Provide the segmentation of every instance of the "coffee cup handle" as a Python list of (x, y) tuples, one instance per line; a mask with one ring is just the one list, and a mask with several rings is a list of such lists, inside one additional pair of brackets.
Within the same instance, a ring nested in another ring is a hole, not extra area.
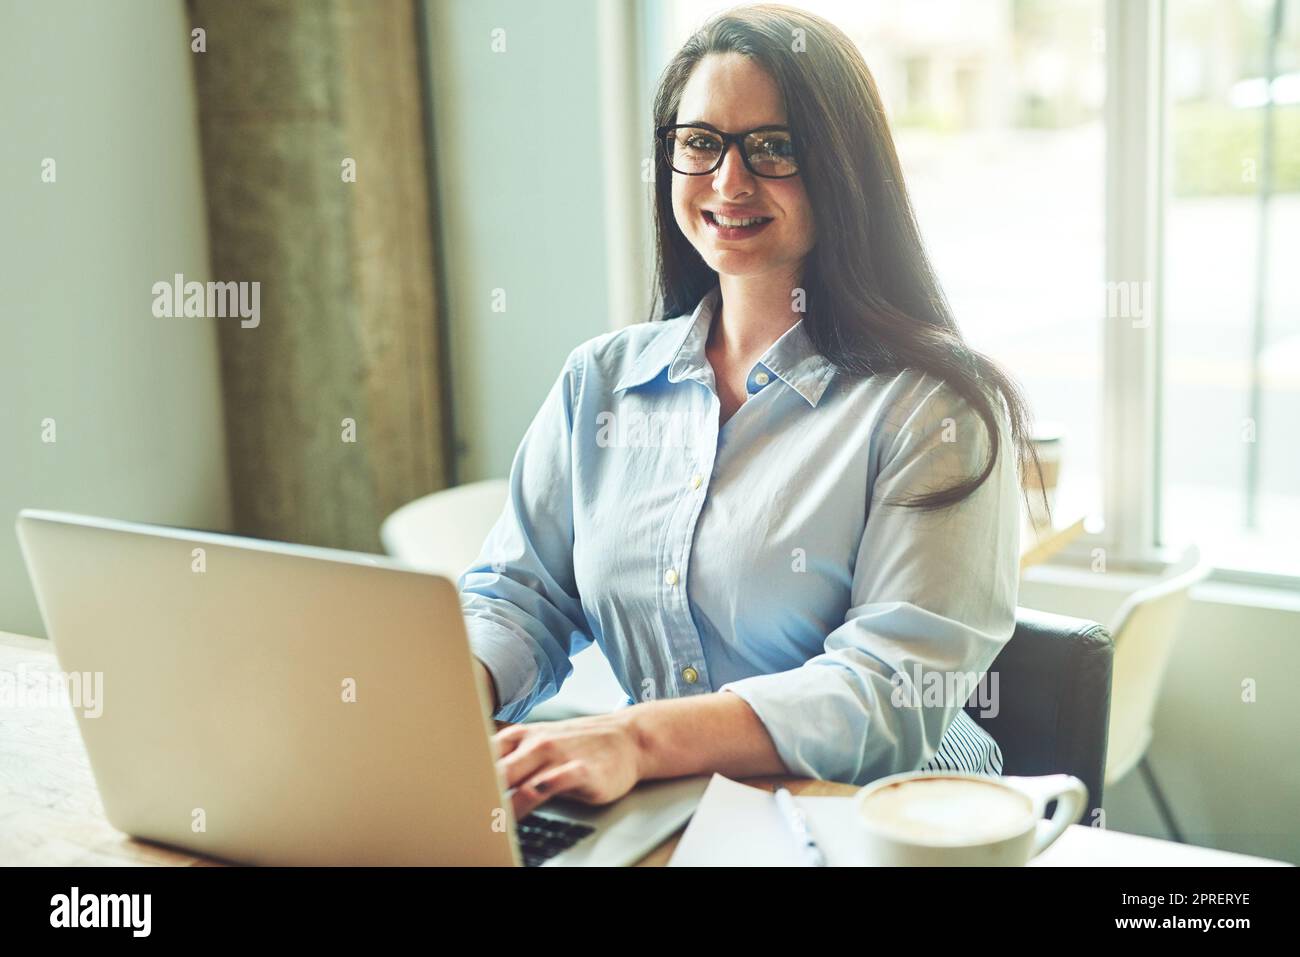
[[(1004, 776), (1002, 780), (1029, 796), (1035, 805), (1035, 815), (1038, 822), (1034, 843), (1029, 857), (1034, 858), (1056, 841), (1068, 826), (1077, 822), (1081, 817), (1087, 804), (1088, 792), (1083, 782), (1076, 777), (1066, 774), (1027, 777)], [(1054, 799), (1058, 802), (1051, 820), (1041, 821), (1047, 804)]]

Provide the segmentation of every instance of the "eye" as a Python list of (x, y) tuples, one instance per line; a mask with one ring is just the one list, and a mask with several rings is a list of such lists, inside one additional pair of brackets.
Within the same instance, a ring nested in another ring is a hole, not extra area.
[(700, 133), (690, 133), (681, 141), (684, 148), (701, 151), (716, 152), (719, 147), (719, 142), (716, 138)]
[(792, 140), (788, 137), (778, 136), (763, 136), (753, 143), (753, 152), (774, 158), (783, 159), (793, 158), (794, 152)]

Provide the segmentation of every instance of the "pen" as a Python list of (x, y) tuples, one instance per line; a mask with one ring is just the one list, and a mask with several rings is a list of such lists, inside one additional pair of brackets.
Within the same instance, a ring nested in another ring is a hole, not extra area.
[(774, 796), (779, 810), (801, 847), (802, 852), (807, 856), (812, 866), (828, 866), (824, 855), (814, 840), (807, 826), (805, 815), (795, 802), (791, 793), (785, 787), (779, 786), (775, 789)]

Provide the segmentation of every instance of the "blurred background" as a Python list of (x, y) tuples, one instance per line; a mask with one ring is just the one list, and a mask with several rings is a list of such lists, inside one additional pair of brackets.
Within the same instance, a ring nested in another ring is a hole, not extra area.
[[(0, 515), (40, 507), (377, 552), (384, 520), (404, 505), (445, 489), (506, 476), (519, 440), (571, 348), (591, 336), (650, 318), (650, 102), (661, 69), (694, 27), (729, 4), (702, 0), (117, 0), (0, 0)], [(1022, 605), (1110, 622), (1126, 598), (1159, 579), (1194, 545), (1213, 571), (1195, 587), (1162, 671), (1148, 755), (1189, 842), (1300, 862), (1295, 682), (1300, 672), (1300, 11), (1285, 0), (812, 0), (793, 4), (830, 18), (859, 45), (883, 95), (924, 237), (962, 329), (1024, 384), (1043, 440), (1061, 460), (1056, 510), (1085, 530), (1022, 581)], [(155, 283), (259, 282), (261, 320), (156, 316)], [(45, 633), (14, 535), (0, 535), (0, 631)], [(1165, 837), (1170, 823), (1139, 775), (1125, 775), (1106, 793), (1107, 827)]]

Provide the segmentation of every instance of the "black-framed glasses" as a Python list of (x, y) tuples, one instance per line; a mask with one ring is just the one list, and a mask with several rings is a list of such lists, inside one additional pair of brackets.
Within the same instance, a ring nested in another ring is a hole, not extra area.
[(673, 170), (684, 175), (702, 175), (714, 172), (720, 167), (727, 151), (733, 143), (739, 146), (742, 159), (747, 169), (756, 176), (767, 178), (787, 178), (799, 174), (799, 165), (791, 131), (785, 126), (769, 126), (738, 133), (726, 133), (705, 123), (663, 125), (656, 129), (656, 136), (666, 161)]

